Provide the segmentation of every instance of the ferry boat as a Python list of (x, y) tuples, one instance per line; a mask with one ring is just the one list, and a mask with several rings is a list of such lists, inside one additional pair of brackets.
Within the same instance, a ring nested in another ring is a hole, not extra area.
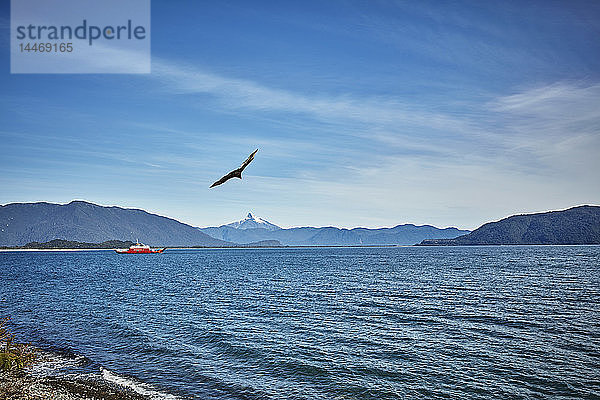
[(160, 253), (164, 252), (167, 248), (157, 249), (151, 249), (150, 246), (138, 242), (126, 249), (114, 249), (119, 254), (145, 254)]

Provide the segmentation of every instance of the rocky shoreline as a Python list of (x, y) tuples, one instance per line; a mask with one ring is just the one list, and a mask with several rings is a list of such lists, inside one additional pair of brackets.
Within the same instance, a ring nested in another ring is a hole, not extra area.
[(142, 395), (127, 387), (115, 384), (99, 377), (95, 378), (80, 376), (73, 374), (64, 374), (58, 373), (60, 367), (56, 367), (57, 356), (60, 360), (64, 357), (47, 351), (36, 349), (36, 360), (34, 365), (23, 370), (17, 371), (0, 371), (0, 400), (149, 400), (149, 396)]
[(147, 397), (138, 394), (128, 390), (105, 385), (95, 382), (51, 376), (43, 377), (34, 376), (26, 372), (10, 373), (1, 372), (0, 375), (0, 400), (147, 400)]

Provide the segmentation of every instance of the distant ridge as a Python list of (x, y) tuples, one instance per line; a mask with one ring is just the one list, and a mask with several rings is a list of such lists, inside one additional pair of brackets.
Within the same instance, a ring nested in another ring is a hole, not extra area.
[(32, 203), (14, 203), (0, 206), (0, 246), (22, 246), (31, 242), (48, 242), (55, 239), (91, 243), (99, 243), (110, 240), (132, 241), (137, 240), (152, 246), (231, 246), (231, 243), (213, 238), (184, 223), (138, 209), (129, 209), (118, 207), (106, 207), (83, 201), (73, 201), (67, 204), (56, 204), (44, 202)]
[(585, 244), (600, 244), (600, 206), (583, 205), (560, 211), (517, 215), (508, 217), (496, 222), (487, 223), (470, 233), (453, 239), (433, 239), (423, 240), (419, 245), (440, 246), (473, 245), (515, 245), (538, 244), (552, 245)]
[(448, 228), (442, 229), (427, 225), (418, 226), (411, 224), (398, 225), (392, 228), (382, 228), (376, 229), (360, 228), (348, 229), (333, 227), (304, 227), (284, 229), (264, 220), (256, 218), (249, 213), (245, 220), (217, 227), (197, 228), (203, 232), (217, 239), (238, 243), (256, 242), (266, 240), (275, 240), (286, 246), (334, 246), (409, 245), (416, 244), (427, 238), (453, 238), (469, 232), (455, 228)]

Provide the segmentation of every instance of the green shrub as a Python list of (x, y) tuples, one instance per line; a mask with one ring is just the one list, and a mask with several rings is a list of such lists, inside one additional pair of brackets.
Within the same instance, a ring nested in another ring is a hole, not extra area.
[(35, 352), (28, 344), (14, 343), (14, 336), (9, 331), (7, 327), (8, 318), (0, 319), (0, 370), (5, 371), (21, 370), (33, 363), (35, 359)]

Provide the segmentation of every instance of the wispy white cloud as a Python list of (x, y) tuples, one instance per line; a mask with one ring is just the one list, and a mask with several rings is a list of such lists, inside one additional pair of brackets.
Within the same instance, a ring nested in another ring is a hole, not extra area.
[(153, 76), (169, 85), (169, 89), (182, 93), (200, 93), (214, 95), (222, 104), (235, 109), (246, 109), (256, 111), (282, 112), (299, 114), (328, 122), (350, 121), (373, 126), (395, 126), (404, 125), (428, 127), (432, 129), (472, 132), (473, 130), (468, 121), (446, 114), (431, 112), (395, 98), (355, 96), (350, 94), (338, 96), (316, 95), (309, 95), (291, 92), (286, 90), (267, 87), (249, 80), (225, 77), (194, 67), (171, 63), (155, 59), (152, 66)]
[[(558, 82), (546, 86), (529, 89), (516, 94), (500, 97), (489, 104), (490, 109), (502, 120), (505, 140), (515, 151), (524, 150), (529, 154), (545, 162), (545, 167), (554, 172), (572, 174), (576, 172), (588, 175), (590, 171), (600, 170), (600, 106), (600, 84), (587, 84), (564, 82)], [(600, 179), (595, 182), (600, 184)]]
[[(531, 89), (518, 93), (501, 97), (491, 103), (491, 108), (496, 111), (512, 113), (516, 115), (528, 117), (537, 122), (560, 122), (562, 127), (566, 124), (575, 124), (581, 122), (588, 122), (600, 119), (600, 84), (587, 85), (564, 82), (559, 82), (545, 86)], [(586, 123), (585, 128), (591, 128)]]
[(168, 89), (181, 93), (211, 94), (225, 108), (248, 110), (254, 112), (282, 112), (301, 115), (322, 122), (345, 126), (342, 134), (359, 136), (407, 149), (442, 154), (458, 150), (467, 151), (477, 148), (479, 152), (493, 149), (496, 156), (503, 157), (502, 153), (507, 150), (541, 144), (537, 139), (541, 134), (546, 138), (550, 135), (570, 143), (579, 135), (596, 135), (600, 113), (600, 85), (579, 86), (567, 83), (558, 83), (496, 98), (483, 107), (472, 104), (473, 115), (434, 112), (396, 98), (368, 97), (350, 94), (342, 96), (309, 95), (267, 87), (253, 81), (222, 76), (193, 67), (156, 60), (153, 64), (153, 77), (168, 85)]
[[(218, 103), (219, 110), (233, 110), (237, 113), (246, 112), (259, 118), (270, 115), (285, 121), (301, 120), (302, 128), (288, 130), (296, 133), (309, 128), (317, 132), (304, 137), (264, 137), (258, 135), (242, 138), (233, 134), (221, 134), (218, 140), (239, 146), (243, 141), (247, 146), (250, 142), (265, 148), (265, 153), (278, 159), (271, 164), (274, 176), (290, 176), (296, 179), (310, 178), (315, 170), (319, 170), (319, 178), (331, 185), (346, 177), (353, 179), (362, 169), (389, 168), (386, 158), (398, 158), (421, 165), (442, 160), (445, 165), (468, 162), (472, 164), (506, 163), (503, 151), (504, 145), (502, 136), (476, 122), (466, 113), (459, 115), (431, 111), (421, 104), (411, 104), (401, 98), (365, 96), (355, 93), (342, 96), (319, 94), (308, 94), (264, 86), (254, 81), (223, 76), (196, 67), (154, 59), (152, 78), (160, 83), (164, 89), (178, 94), (199, 95), (197, 101), (205, 104), (207, 95)], [(203, 141), (210, 143), (214, 138), (204, 137)]]

